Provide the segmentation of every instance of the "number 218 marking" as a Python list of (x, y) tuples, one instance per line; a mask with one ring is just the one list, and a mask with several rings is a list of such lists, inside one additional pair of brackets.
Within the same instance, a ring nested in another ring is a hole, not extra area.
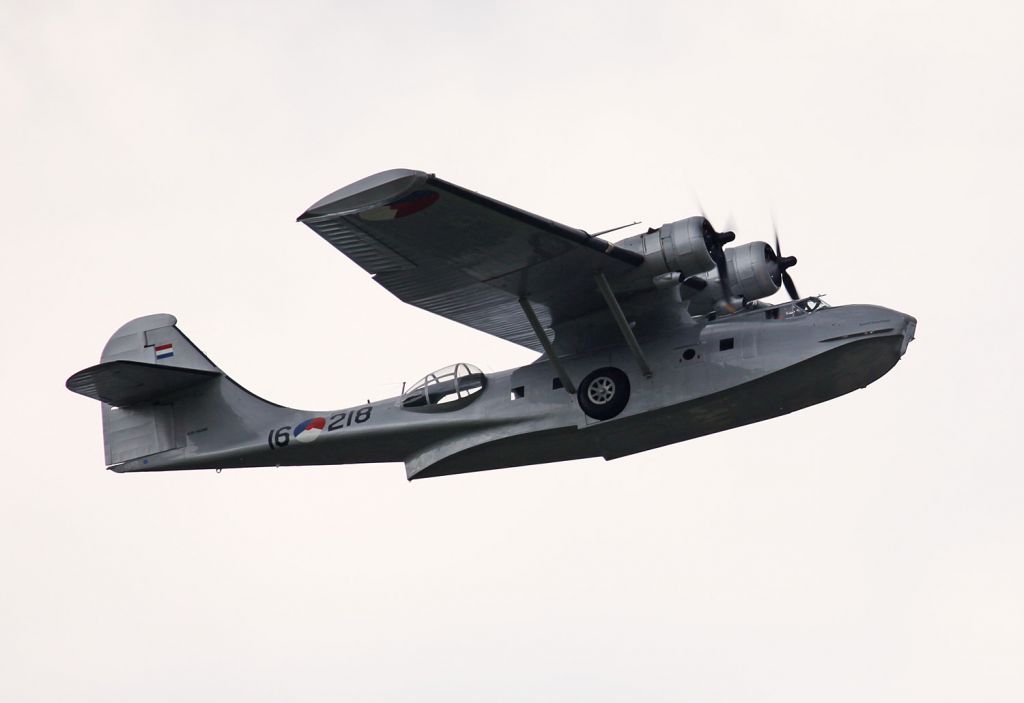
[(343, 412), (330, 415), (330, 423), (327, 428), (328, 432), (352, 425), (353, 421), (360, 424), (369, 420), (373, 408), (369, 406), (347, 413)]

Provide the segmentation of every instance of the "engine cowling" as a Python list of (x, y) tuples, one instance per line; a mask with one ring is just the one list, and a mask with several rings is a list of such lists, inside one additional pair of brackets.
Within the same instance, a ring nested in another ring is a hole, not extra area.
[(649, 270), (655, 275), (671, 272), (679, 272), (685, 277), (711, 270), (715, 265), (707, 246), (704, 234), (705, 218), (697, 216), (663, 225), (660, 229), (642, 235), (642, 247)]
[(770, 245), (764, 242), (756, 241), (748, 244), (725, 249), (730, 289), (731, 295), (742, 297), (744, 301), (752, 301), (769, 296), (778, 291), (781, 285), (781, 271), (776, 261), (776, 256)]

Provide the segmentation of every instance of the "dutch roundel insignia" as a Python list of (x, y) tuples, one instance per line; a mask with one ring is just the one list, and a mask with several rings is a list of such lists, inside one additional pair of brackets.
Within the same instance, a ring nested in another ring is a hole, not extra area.
[(326, 426), (326, 419), (323, 417), (315, 417), (306, 420), (298, 424), (293, 431), (293, 435), (297, 442), (308, 443), (313, 441), (319, 436)]

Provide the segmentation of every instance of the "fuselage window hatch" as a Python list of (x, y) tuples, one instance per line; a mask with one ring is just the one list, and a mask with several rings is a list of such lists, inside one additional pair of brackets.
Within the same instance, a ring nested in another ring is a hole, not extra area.
[(416, 410), (436, 409), (441, 410), (454, 410), (464, 406), (470, 402), (482, 391), (486, 384), (486, 375), (478, 368), (469, 364), (459, 363), (439, 370), (424, 377), (402, 396), (401, 407), (405, 409)]
[(515, 400), (520, 399), (525, 397), (525, 386), (518, 386), (511, 389), (510, 400)]

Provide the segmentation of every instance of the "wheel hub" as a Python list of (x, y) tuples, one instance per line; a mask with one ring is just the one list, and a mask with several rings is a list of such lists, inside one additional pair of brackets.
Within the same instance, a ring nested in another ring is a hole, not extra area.
[(616, 388), (614, 381), (610, 378), (606, 376), (601, 376), (594, 379), (590, 384), (587, 390), (588, 397), (595, 405), (603, 405), (607, 403), (614, 397)]

